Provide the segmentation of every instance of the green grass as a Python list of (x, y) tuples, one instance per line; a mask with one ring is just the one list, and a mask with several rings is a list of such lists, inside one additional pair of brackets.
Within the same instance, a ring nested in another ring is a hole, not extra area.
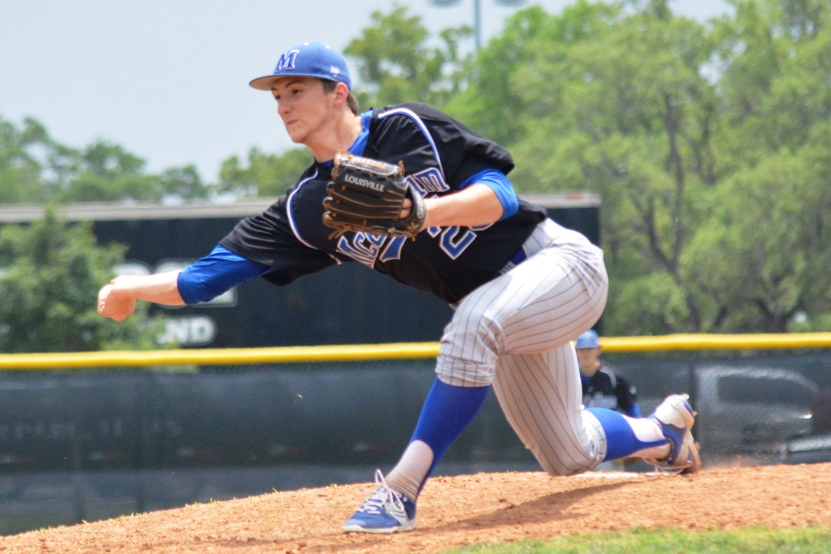
[(701, 554), (705, 553), (772, 554), (814, 554), (831, 552), (831, 528), (814, 527), (774, 530), (758, 527), (726, 531), (720, 530), (697, 532), (662, 529), (653, 530), (637, 529), (633, 531), (586, 535), (575, 535), (547, 540), (536, 540), (505, 544), (480, 545), (445, 551), (445, 554), (541, 554), (546, 553), (569, 554)]

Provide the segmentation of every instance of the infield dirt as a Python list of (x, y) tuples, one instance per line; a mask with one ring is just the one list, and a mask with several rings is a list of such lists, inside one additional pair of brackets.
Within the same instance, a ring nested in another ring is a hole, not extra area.
[(343, 534), (339, 528), (374, 488), (370, 483), (272, 493), (249, 498), (221, 501), (79, 525), (42, 530), (0, 538), (0, 553), (198, 553), (225, 552), (237, 554), (284, 553), (432, 553), (473, 543), (500, 542), (626, 529), (668, 527), (691, 530), (726, 529), (758, 525), (774, 528), (813, 526), (831, 527), (831, 464), (711, 468), (692, 476), (678, 476), (597, 472), (574, 477), (550, 477), (541, 472), (497, 473), (432, 478), (419, 498), (418, 528), (413, 532), (390, 535)]

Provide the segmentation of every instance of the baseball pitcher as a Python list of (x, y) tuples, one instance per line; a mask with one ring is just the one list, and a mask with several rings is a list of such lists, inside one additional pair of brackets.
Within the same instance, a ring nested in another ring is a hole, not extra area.
[[(206, 256), (180, 272), (118, 277), (101, 289), (97, 306), (101, 315), (120, 321), (131, 314), (137, 300), (176, 305), (202, 303), (249, 279), (261, 278), (281, 287), (314, 272), (356, 262), (404, 284), (434, 295), (456, 308), (442, 335), (434, 380), (411, 439), (396, 465), (386, 475), (376, 470), (377, 489), (344, 525), (344, 531), (384, 533), (412, 530), (416, 525), (416, 500), (431, 472), (477, 413), (491, 388), (514, 431), (550, 475), (569, 475), (588, 471), (605, 460), (633, 456), (651, 459), (669, 472), (696, 472), (701, 464), (691, 432), (695, 415), (685, 395), (670, 395), (649, 418), (631, 418), (608, 409), (582, 408), (580, 378), (573, 340), (597, 321), (606, 303), (608, 283), (601, 250), (581, 235), (550, 220), (544, 209), (518, 198), (508, 177), (515, 164), (508, 151), (429, 105), (409, 103), (360, 111), (353, 95), (350, 72), (342, 55), (322, 43), (308, 42), (289, 48), (280, 56), (272, 73), (250, 82), (251, 87), (272, 94), (278, 114), (291, 140), (308, 148), (314, 159), (289, 191), (261, 214), (243, 220)], [(373, 401), (369, 382), (365, 402)]]

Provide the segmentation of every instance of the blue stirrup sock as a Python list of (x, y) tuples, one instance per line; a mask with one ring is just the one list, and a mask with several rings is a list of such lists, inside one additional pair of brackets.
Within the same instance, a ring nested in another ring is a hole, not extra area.
[(416, 427), (410, 442), (421, 440), (433, 450), (433, 461), (421, 484), (422, 488), (424, 483), (455, 440), (471, 422), (486, 400), (490, 387), (458, 387), (445, 384), (437, 378), (426, 398)]
[(603, 461), (612, 460), (629, 456), (634, 453), (645, 449), (664, 445), (669, 442), (666, 438), (648, 441), (640, 439), (622, 414), (610, 409), (600, 408), (587, 408), (588, 412), (595, 416), (600, 423), (606, 435), (607, 445), (607, 452)]

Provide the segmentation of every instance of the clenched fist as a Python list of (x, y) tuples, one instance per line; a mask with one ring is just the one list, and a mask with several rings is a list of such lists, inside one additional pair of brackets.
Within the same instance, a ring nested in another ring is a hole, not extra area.
[(100, 315), (118, 321), (122, 321), (134, 312), (136, 305), (136, 299), (133, 297), (120, 291), (117, 287), (118, 277), (100, 289), (98, 296), (97, 310)]

